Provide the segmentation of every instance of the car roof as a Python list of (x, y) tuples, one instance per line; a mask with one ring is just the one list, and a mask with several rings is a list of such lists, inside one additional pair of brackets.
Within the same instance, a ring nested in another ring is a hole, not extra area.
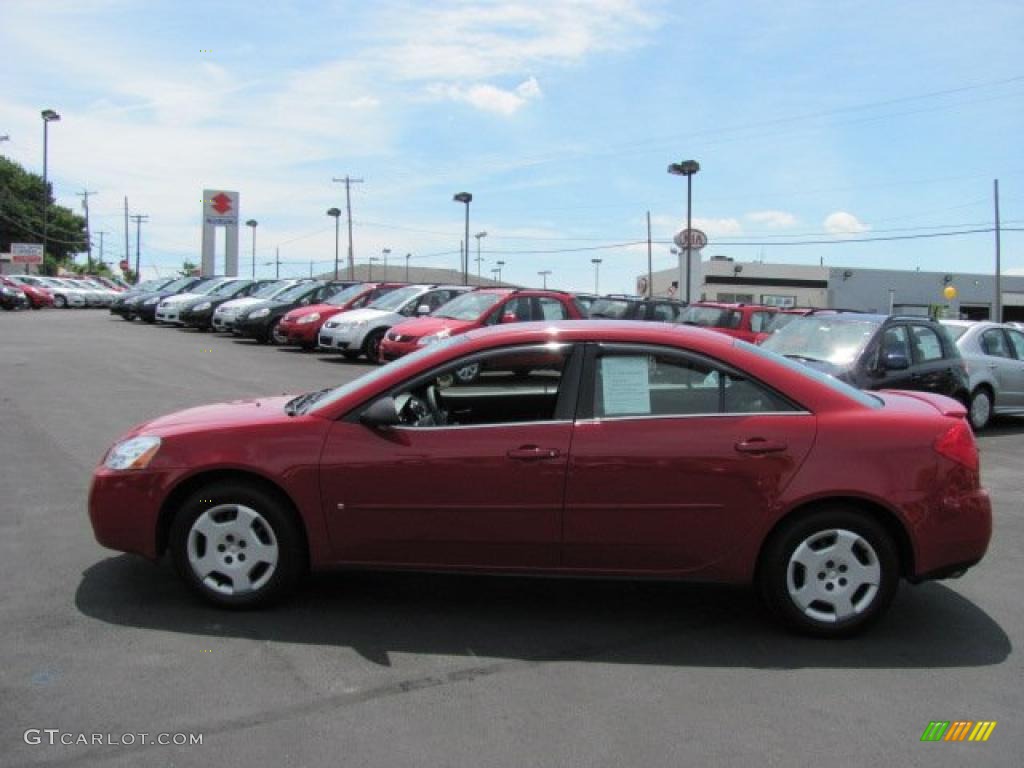
[(538, 343), (557, 340), (572, 341), (617, 342), (663, 344), (677, 345), (681, 338), (696, 335), (704, 347), (718, 346), (727, 348), (733, 346), (736, 340), (732, 337), (718, 332), (697, 327), (665, 323), (655, 323), (627, 320), (562, 320), (558, 321), (538, 321), (507, 324), (475, 329), (466, 334), (469, 340), (485, 339), (493, 335), (505, 336), (511, 343)]

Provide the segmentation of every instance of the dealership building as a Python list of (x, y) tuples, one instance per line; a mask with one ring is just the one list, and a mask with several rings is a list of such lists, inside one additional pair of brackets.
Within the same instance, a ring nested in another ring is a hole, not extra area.
[[(781, 307), (823, 307), (852, 309), (871, 312), (927, 315), (931, 307), (938, 305), (944, 308), (946, 316), (979, 319), (990, 319), (995, 295), (995, 277), (991, 274), (912, 271), (737, 261), (729, 257), (715, 256), (702, 262), (694, 258), (694, 273), (691, 277), (691, 300), (755, 303)], [(1024, 321), (1024, 276), (1004, 275), (1001, 279), (1003, 321)], [(654, 295), (675, 295), (680, 271), (674, 268), (653, 273)], [(947, 299), (944, 292), (948, 285), (956, 288), (956, 298)], [(646, 276), (639, 276), (638, 284), (645, 282)]]

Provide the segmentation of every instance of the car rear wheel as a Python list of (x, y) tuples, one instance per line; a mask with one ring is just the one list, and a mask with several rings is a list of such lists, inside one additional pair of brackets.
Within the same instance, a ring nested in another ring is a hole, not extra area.
[(873, 519), (853, 508), (833, 507), (798, 519), (781, 529), (767, 545), (762, 558), (759, 580), (763, 598), (770, 609), (788, 626), (804, 633), (827, 637), (846, 636), (860, 631), (884, 612), (896, 593), (899, 576), (899, 560), (895, 545), (886, 530)]
[(288, 343), (288, 337), (280, 331), (281, 317), (273, 321), (267, 333), (266, 339), (269, 344), (274, 345), (284, 345)]
[(385, 334), (385, 329), (377, 329), (370, 332), (367, 336), (363, 344), (362, 351), (370, 362), (377, 363), (381, 363), (380, 350), (381, 343)]
[(66, 308), (67, 304), (67, 301), (65, 297), (61, 295), (54, 295), (54, 306), (57, 308)]
[(968, 407), (969, 417), (970, 423), (974, 431), (979, 431), (985, 428), (989, 423), (992, 417), (993, 404), (991, 392), (985, 387), (980, 387), (972, 393)]
[(271, 496), (237, 483), (219, 483), (202, 489), (191, 496), (177, 513), (172, 523), (170, 534), (171, 555), (178, 573), (191, 588), (208, 601), (224, 606), (249, 607), (269, 604), (280, 599), (292, 590), (308, 565), (303, 537), (289, 512)]

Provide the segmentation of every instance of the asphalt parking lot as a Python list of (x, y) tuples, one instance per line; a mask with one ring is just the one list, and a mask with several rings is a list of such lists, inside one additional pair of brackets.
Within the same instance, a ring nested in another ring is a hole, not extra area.
[[(275, 765), (472, 766), (903, 765), (1019, 765), (1024, 746), (1024, 670), (1014, 647), (1024, 642), (1024, 420), (1000, 422), (980, 438), (985, 484), (993, 494), (996, 531), (987, 559), (960, 580), (903, 587), (890, 613), (864, 636), (840, 642), (798, 638), (776, 628), (747, 590), (697, 585), (359, 573), (318, 575), (289, 603), (272, 611), (239, 613), (209, 608), (188, 594), (167, 563), (158, 566), (98, 547), (85, 514), (90, 471), (116, 436), (139, 421), (179, 408), (219, 400), (311, 390), (350, 380), (370, 367), (206, 334), (123, 322), (100, 310), (3, 313), (0, 325), (0, 765)], [(25, 744), (26, 729), (54, 729), (73, 734), (203, 733), (202, 746)], [(921, 743), (922, 732), (932, 720), (997, 720), (988, 743)]]

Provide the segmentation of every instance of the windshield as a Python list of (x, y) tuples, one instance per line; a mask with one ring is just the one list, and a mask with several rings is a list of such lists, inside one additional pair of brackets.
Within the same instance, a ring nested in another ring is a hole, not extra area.
[(630, 302), (622, 299), (609, 299), (604, 298), (595, 300), (591, 305), (587, 316), (597, 318), (622, 319), (628, 314), (630, 307)]
[(484, 314), (508, 294), (494, 293), (473, 292), (464, 294), (443, 305), (433, 313), (433, 317), (440, 317), (468, 321), (476, 320)]
[(806, 360), (825, 361), (838, 366), (848, 365), (855, 360), (879, 327), (879, 321), (861, 318), (853, 319), (840, 316), (808, 316), (797, 318), (765, 340), (761, 347), (778, 354)]
[(325, 303), (335, 306), (343, 306), (367, 290), (367, 286), (361, 284), (357, 284), (344, 289), (330, 297)]
[(465, 335), (458, 335), (440, 341), (432, 345), (420, 348), (413, 352), (376, 369), (334, 389), (326, 390), (314, 400), (306, 403), (305, 411), (313, 412), (325, 407), (378, 380), (406, 369), (414, 368), (422, 357), (448, 347), (466, 342), (469, 338)]
[(800, 375), (812, 379), (849, 398), (865, 406), (876, 409), (883, 407), (884, 403), (880, 398), (856, 388), (830, 375), (781, 356), (765, 349), (765, 344), (758, 346), (737, 339), (733, 345), (763, 357), (770, 359), (777, 364), (783, 366)]
[(706, 327), (716, 327), (725, 328), (730, 327), (729, 318), (731, 311), (723, 308), (715, 307), (693, 306), (686, 308), (679, 319), (679, 323), (691, 324)]
[(172, 281), (161, 288), (160, 290), (174, 293), (182, 290), (194, 282), (196, 278), (190, 277), (183, 277)]
[(232, 295), (232, 294), (248, 285), (250, 281), (246, 280), (229, 280), (215, 287), (215, 289), (209, 292), (208, 295), (221, 297)]
[(769, 319), (764, 329), (765, 333), (774, 333), (787, 325), (797, 318), (802, 316), (794, 313), (787, 313), (779, 312)]
[(230, 285), (231, 281), (221, 280), (212, 280), (203, 284), (190, 291), (197, 295), (210, 295), (215, 293), (219, 289), (226, 285)]
[(280, 293), (274, 296), (275, 301), (291, 301), (300, 299), (319, 286), (314, 283), (299, 283)]
[(257, 298), (262, 299), (271, 298), (293, 286), (293, 282), (272, 282), (265, 285), (261, 288), (250, 295), (251, 298)]
[(396, 312), (402, 309), (407, 302), (425, 293), (425, 290), (419, 286), (410, 286), (400, 289), (391, 291), (379, 298), (369, 305), (369, 308), (385, 311)]

